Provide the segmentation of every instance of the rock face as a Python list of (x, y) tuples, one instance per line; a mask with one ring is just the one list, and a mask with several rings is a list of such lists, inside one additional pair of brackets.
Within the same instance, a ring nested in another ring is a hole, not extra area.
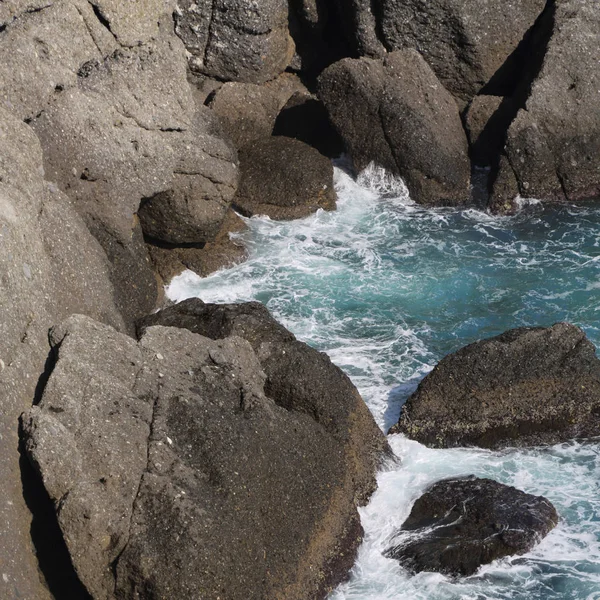
[(0, 279), (0, 303), (2, 310), (0, 345), (0, 477), (3, 482), (3, 501), (0, 505), (0, 560), (3, 576), (0, 580), (0, 597), (46, 599), (50, 596), (43, 584), (31, 537), (32, 519), (23, 497), (23, 484), (18, 451), (18, 417), (31, 404), (37, 383), (48, 355), (47, 331), (55, 319), (62, 319), (73, 311), (84, 312), (122, 329), (124, 324), (115, 304), (114, 293), (109, 276), (109, 264), (99, 244), (90, 234), (66, 196), (54, 185), (43, 179), (42, 150), (33, 130), (0, 107)]
[(597, 58), (597, 49), (600, 43), (600, 15), (597, 4), (594, 0), (556, 2), (553, 27), (541, 70), (534, 82), (525, 107), (518, 114), (508, 132), (506, 147), (508, 158), (517, 178), (521, 195), (525, 197), (574, 201), (600, 196), (600, 116), (597, 109), (600, 85), (600, 69)]
[(558, 515), (553, 505), (545, 497), (532, 495), (488, 479), (480, 479), (472, 477), (445, 480), (435, 484), (416, 501), (407, 520), (403, 524), (400, 533), (404, 539), (397, 545), (386, 551), (387, 556), (399, 560), (402, 565), (413, 572), (432, 571), (452, 575), (468, 576), (476, 572), (480, 566), (506, 556), (526, 554), (558, 524)]
[(320, 208), (327, 210), (335, 210), (336, 196), (333, 184), (333, 168), (331, 162), (315, 149), (297, 140), (284, 137), (268, 137), (254, 142), (242, 148), (239, 153), (241, 175), (238, 190), (233, 202), (238, 211), (245, 216), (265, 214), (275, 219), (293, 219), (307, 216)]
[(290, 63), (294, 49), (293, 42), (288, 31), (288, 3), (284, 0), (269, 0), (251, 3), (244, 0), (218, 0), (212, 3), (198, 2), (194, 0), (178, 0), (175, 15), (175, 29), (190, 54), (190, 69), (224, 81), (240, 81), (250, 83), (263, 83), (278, 76)]
[(595, 354), (595, 348), (580, 329), (570, 324), (560, 323), (548, 328), (521, 328), (508, 331), (499, 336), (474, 343), (444, 358), (422, 382), (404, 406), (398, 424), (391, 429), (432, 447), (479, 446), (489, 448), (513, 446), (547, 445), (575, 438), (584, 438), (600, 434), (600, 363)]
[[(407, 47), (417, 49), (423, 56), (446, 88), (459, 98), (469, 100), (495, 76), (499, 79), (503, 76), (499, 70), (516, 50), (545, 7), (547, 0), (518, 0), (511, 2), (495, 0), (482, 3), (474, 0), (380, 0), (380, 26), (385, 45), (390, 50)], [(492, 81), (490, 85), (498, 87), (505, 83)]]
[[(362, 532), (355, 504), (365, 502), (375, 485), (374, 470), (387, 444), (349, 380), (322, 355), (298, 342), (264, 311), (254, 307), (218, 307), (231, 315), (230, 322), (238, 315), (248, 338), (261, 327), (272, 334), (252, 343), (221, 328), (223, 339), (212, 340), (182, 328), (147, 327), (139, 343), (85, 317), (74, 316), (52, 331), (51, 340), (58, 358), (40, 402), (23, 417), (27, 453), (38, 470), (52, 500), (77, 573), (94, 599), (131, 598), (247, 598), (249, 588), (256, 598), (322, 598), (349, 570)], [(262, 364), (294, 367), (295, 378), (271, 380)], [(322, 412), (308, 410), (310, 400), (323, 404)], [(209, 319), (214, 332), (224, 320)], [(279, 337), (288, 341), (285, 347), (273, 342)]]
[(323, 72), (319, 80), (319, 94), (327, 109), (332, 122), (341, 135), (358, 171), (362, 170), (372, 161), (404, 178), (414, 200), (428, 205), (454, 205), (463, 203), (469, 199), (470, 168), (466, 138), (455, 101), (440, 83), (425, 61), (415, 50), (393, 52), (384, 60), (358, 59), (345, 59), (336, 63)]

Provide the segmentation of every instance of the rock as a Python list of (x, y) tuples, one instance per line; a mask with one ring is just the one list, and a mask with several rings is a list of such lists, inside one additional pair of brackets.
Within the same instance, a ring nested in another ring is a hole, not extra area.
[[(75, 315), (54, 330), (51, 339), (58, 357), (39, 404), (23, 416), (26, 449), (56, 507), (58, 519), (77, 572), (94, 599), (176, 597), (183, 600), (205, 597), (247, 598), (249, 588), (257, 598), (322, 598), (349, 570), (362, 533), (355, 503), (364, 502), (375, 487), (374, 472), (387, 443), (348, 379), (322, 355), (295, 340), (265, 312), (245, 320), (273, 331), (261, 344), (262, 359), (284, 365), (289, 359), (280, 352), (294, 349), (294, 374), (285, 392), (268, 382), (258, 354), (249, 342), (232, 334), (216, 341), (177, 327), (147, 327), (139, 343), (87, 318)], [(304, 398), (313, 394), (334, 417), (335, 423), (302, 409)], [(283, 347), (275, 343), (278, 337), (288, 341)]]
[(516, 200), (519, 195), (519, 189), (517, 180), (513, 170), (506, 156), (501, 155), (497, 174), (493, 182), (489, 200), (488, 209), (492, 214), (506, 215), (515, 214), (518, 210), (518, 206)]
[(504, 147), (506, 132), (515, 114), (515, 110), (510, 98), (505, 98), (494, 96), (479, 95), (473, 98), (465, 113), (465, 128), (470, 148), (470, 155), (474, 164), (481, 166), (490, 166), (496, 164)]
[[(493, 0), (482, 4), (471, 0), (381, 0), (380, 13), (380, 31), (387, 49), (414, 48), (420, 52), (446, 88), (457, 97), (467, 101), (477, 94), (494, 76), (498, 77), (502, 68), (512, 55), (518, 54), (518, 48), (546, 6), (546, 0), (519, 0), (512, 2)], [(518, 70), (518, 64), (511, 69), (504, 69), (514, 72)], [(491, 82), (497, 87), (504, 82)], [(487, 91), (496, 94), (497, 90)]]
[(239, 153), (241, 175), (238, 190), (233, 202), (236, 209), (245, 216), (265, 214), (274, 219), (292, 219), (304, 217), (320, 209), (335, 210), (336, 196), (333, 184), (333, 168), (330, 161), (313, 148), (297, 140), (281, 137), (268, 137), (254, 142), (242, 148)]
[(566, 200), (571, 202), (600, 196), (600, 116), (597, 109), (600, 84), (600, 69), (597, 59), (597, 49), (600, 42), (600, 17), (596, 1), (569, 1), (556, 3), (554, 19), (546, 52), (541, 70), (533, 84), (524, 109), (519, 112), (508, 132), (506, 149), (508, 157), (517, 177), (521, 196), (549, 200)]
[(529, 551), (557, 525), (559, 517), (553, 505), (545, 497), (532, 495), (489, 479), (471, 477), (444, 480), (435, 484), (417, 500), (400, 531), (401, 539), (400, 543), (386, 551), (386, 556), (399, 560), (401, 564), (412, 572), (433, 571), (449, 575), (466, 576), (474, 574), (480, 566), (507, 556), (522, 555)]
[(163, 245), (148, 244), (148, 248), (154, 268), (165, 284), (188, 268), (203, 277), (221, 269), (231, 267), (245, 260), (248, 254), (244, 244), (230, 237), (230, 233), (240, 232), (247, 228), (245, 223), (230, 209), (215, 240), (202, 245), (182, 247)]
[(380, 23), (378, 15), (382, 8), (369, 0), (334, 0), (337, 7), (337, 13), (346, 37), (354, 55), (373, 57), (382, 57), (386, 51), (378, 33)]
[(368, 59), (343, 59), (330, 67), (319, 77), (319, 95), (327, 109), (331, 120), (343, 139), (358, 171), (363, 170), (371, 161), (404, 178), (414, 201), (431, 205), (454, 205), (463, 203), (469, 199), (470, 167), (466, 137), (455, 101), (443, 87), (421, 56), (415, 50), (392, 52), (384, 61)]
[[(2, 318), (0, 322), (0, 460), (0, 477), (3, 483), (3, 501), (0, 505), (0, 562), (3, 576), (0, 580), (0, 597), (48, 600), (52, 597), (44, 582), (44, 576), (61, 578), (64, 584), (69, 574), (59, 570), (52, 573), (44, 570), (44, 554), (39, 546), (33, 547), (47, 531), (32, 519), (28, 504), (42, 499), (23, 496), (29, 489), (29, 481), (20, 461), (18, 431), (19, 415), (32, 404), (40, 374), (48, 357), (47, 331), (54, 320), (63, 318), (72, 311), (83, 312), (123, 329), (124, 323), (115, 305), (107, 260), (97, 241), (92, 237), (66, 197), (53, 185), (44, 180), (41, 145), (30, 127), (0, 106), (0, 269)], [(61, 555), (60, 539), (51, 541), (53, 558)]]
[(510, 330), (499, 336), (477, 342), (445, 357), (423, 381), (404, 406), (398, 423), (391, 432), (402, 433), (430, 447), (479, 446), (489, 448), (554, 444), (575, 438), (582, 439), (600, 434), (600, 363), (595, 354), (595, 348), (578, 327), (563, 322), (548, 328), (522, 328)]
[(271, 135), (277, 115), (280, 109), (278, 93), (267, 87), (253, 84), (230, 82), (224, 84), (212, 97), (208, 105), (220, 119), (227, 134), (238, 149), (257, 139)]
[(178, 0), (175, 16), (175, 29), (190, 54), (189, 63), (192, 70), (221, 80), (254, 83), (263, 83), (278, 76), (289, 64), (294, 52), (294, 45), (288, 31), (288, 3), (284, 0), (265, 0), (259, 3), (249, 3), (244, 0), (217, 0), (211, 4), (197, 2), (193, 0)]
[(343, 153), (344, 149), (343, 143), (337, 131), (333, 128), (324, 105), (315, 97), (298, 91), (288, 101), (277, 117), (273, 130), (273, 135), (293, 138), (303, 142), (315, 148), (322, 154), (330, 158), (337, 158)]
[[(64, 91), (31, 123), (42, 142), (47, 176), (71, 197), (77, 209), (113, 261), (112, 279), (120, 295), (120, 307), (126, 318), (137, 318), (156, 307), (156, 290), (150, 292), (154, 279), (144, 245), (135, 231), (137, 220), (135, 216), (143, 199), (146, 203), (140, 214), (146, 234), (176, 242), (205, 241), (215, 236), (225, 215), (237, 184), (237, 168), (234, 152), (220, 137), (208, 109), (197, 112), (186, 77), (186, 63), (182, 44), (165, 27), (161, 36), (148, 45), (116, 52), (104, 61), (87, 63), (80, 69), (77, 86)], [(120, 291), (124, 282), (128, 291)]]

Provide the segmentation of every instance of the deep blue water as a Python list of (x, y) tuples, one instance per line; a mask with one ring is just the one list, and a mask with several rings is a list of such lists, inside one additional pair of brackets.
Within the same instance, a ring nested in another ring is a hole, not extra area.
[[(167, 292), (174, 300), (196, 295), (209, 302), (260, 300), (299, 338), (325, 352), (352, 377), (382, 429), (396, 422), (401, 403), (442, 356), (471, 342), (521, 325), (548, 325), (565, 320), (581, 326), (596, 345), (600, 344), (600, 206), (552, 206), (528, 201), (515, 217), (492, 217), (476, 210), (426, 209), (412, 204), (402, 183), (370, 168), (355, 181), (337, 169), (338, 210), (287, 223), (257, 217), (248, 221), (250, 228), (239, 240), (250, 248), (250, 261), (202, 280), (189, 272), (174, 281)], [(570, 444), (528, 451), (430, 450), (401, 436), (391, 436), (390, 443), (402, 459), (402, 466), (379, 475), (380, 488), (362, 514), (366, 537), (350, 581), (331, 596), (336, 600), (431, 599), (600, 599), (600, 446), (596, 444)], [(532, 553), (485, 567), (475, 576), (456, 582), (435, 574), (408, 575), (396, 562), (381, 555), (417, 497), (433, 481), (450, 475), (471, 473), (488, 476), (552, 499), (562, 517), (561, 523)]]

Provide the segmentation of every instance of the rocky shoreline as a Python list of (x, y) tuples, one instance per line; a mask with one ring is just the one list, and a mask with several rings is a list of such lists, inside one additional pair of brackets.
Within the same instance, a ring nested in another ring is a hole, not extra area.
[[(374, 490), (376, 469), (389, 454), (387, 443), (349, 379), (324, 356), (297, 341), (259, 305), (213, 306), (196, 302), (158, 312), (164, 284), (187, 267), (203, 275), (245, 259), (245, 251), (228, 235), (245, 227), (235, 212), (289, 220), (336, 207), (331, 159), (346, 151), (358, 171), (373, 162), (404, 178), (414, 200), (428, 206), (462, 206), (474, 202), (472, 175), (475, 168), (486, 168), (485, 207), (502, 215), (516, 210), (516, 196), (573, 202), (600, 197), (599, 8), (594, 0), (487, 1), (476, 8), (460, 0), (350, 0), (214, 0), (7, 0), (0, 4), (0, 222), (2, 299), (0, 450), (5, 502), (0, 504), (0, 597), (39, 600), (86, 598), (247, 598), (322, 598), (349, 573), (362, 532), (356, 510)], [(531, 376), (482, 388), (471, 401), (500, 399), (508, 387), (540, 391), (539, 404), (550, 407), (583, 378), (586, 382), (567, 408), (554, 410), (552, 434), (528, 436), (537, 415), (518, 415), (527, 432), (495, 413), (486, 425), (461, 422), (459, 414), (435, 414), (428, 378), (406, 408), (400, 430), (429, 444), (429, 427), (448, 436), (440, 445), (538, 443), (566, 437), (597, 435), (597, 366), (581, 333), (562, 325), (564, 332), (520, 332), (507, 358), (489, 358), (497, 380), (510, 366), (515, 373), (532, 336), (548, 336), (572, 347), (549, 354), (572, 374), (563, 381), (531, 383)], [(447, 358), (437, 370), (446, 385)], [(430, 421), (417, 424), (420, 409)]]

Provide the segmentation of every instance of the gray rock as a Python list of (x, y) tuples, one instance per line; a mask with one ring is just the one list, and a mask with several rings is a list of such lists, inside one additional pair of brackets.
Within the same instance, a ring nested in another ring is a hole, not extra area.
[[(0, 504), (0, 561), (3, 575), (0, 579), (0, 597), (47, 599), (51, 596), (43, 582), (32, 540), (32, 518), (23, 496), (24, 483), (18, 448), (18, 419), (23, 410), (31, 406), (38, 380), (48, 356), (47, 332), (54, 320), (63, 318), (74, 309), (123, 328), (124, 324), (115, 305), (106, 257), (65, 196), (43, 178), (41, 147), (32, 129), (0, 107), (0, 266), (2, 318), (0, 322), (0, 433), (0, 477), (3, 482), (4, 501)], [(53, 553), (61, 551), (55, 543)]]
[(414, 200), (423, 204), (438, 205), (454, 205), (463, 203), (469, 199), (470, 167), (466, 137), (455, 101), (440, 83), (423, 58), (415, 50), (393, 52), (384, 61), (368, 59), (345, 59), (329, 67), (319, 78), (319, 95), (327, 109), (331, 120), (342, 137), (358, 171), (362, 170), (372, 161), (404, 178)]
[(264, 214), (274, 219), (292, 219), (304, 217), (320, 209), (335, 210), (336, 196), (333, 183), (333, 168), (331, 162), (315, 149), (297, 140), (283, 137), (269, 137), (255, 141), (241, 149), (239, 153), (241, 177), (238, 189), (233, 202), (237, 210), (245, 216)]
[(534, 82), (525, 107), (519, 113), (508, 131), (507, 154), (518, 181), (521, 196), (541, 199), (575, 201), (600, 196), (600, 117), (597, 109), (600, 84), (600, 69), (597, 58), (597, 49), (600, 43), (600, 16), (597, 5), (593, 0), (579, 1), (570, 0), (556, 4), (553, 27), (541, 70)]
[(499, 71), (515, 51), (544, 9), (546, 0), (518, 0), (510, 2), (494, 0), (483, 3), (471, 0), (380, 0), (380, 26), (385, 45), (390, 51), (402, 48), (415, 48), (421, 53), (446, 88), (459, 98), (467, 101), (480, 91)]
[(508, 331), (499, 336), (477, 342), (443, 358), (408, 400), (402, 410), (399, 422), (392, 429), (431, 447), (478, 446), (489, 448), (551, 444), (573, 439), (582, 439), (600, 434), (600, 362), (595, 354), (595, 348), (580, 328), (565, 323), (560, 323), (548, 328), (521, 328)]
[(271, 135), (277, 115), (280, 109), (280, 100), (278, 92), (270, 88), (254, 84), (231, 82), (227, 82), (215, 92), (208, 105), (220, 119), (225, 130), (237, 149), (257, 139)]
[(399, 533), (400, 542), (385, 552), (387, 556), (395, 559), (412, 572), (430, 571), (439, 572), (449, 575), (466, 576), (474, 574), (480, 566), (507, 556), (526, 554), (557, 525), (559, 517), (553, 505), (545, 497), (532, 495), (489, 479), (482, 479), (471, 477), (444, 480), (435, 484), (417, 500)]
[[(257, 352), (248, 341), (231, 334), (214, 341), (185, 329), (157, 326), (147, 328), (139, 343), (87, 318), (74, 316), (53, 331), (51, 338), (59, 356), (40, 403), (23, 417), (27, 451), (56, 507), (58, 518), (76, 570), (94, 599), (133, 598), (247, 598), (249, 589), (256, 598), (323, 598), (351, 567), (361, 533), (356, 504), (366, 500), (375, 487), (374, 471), (387, 444), (349, 380), (322, 355), (298, 342), (266, 313), (257, 313), (256, 325), (272, 332)], [(261, 362), (287, 364), (289, 351), (296, 371), (287, 393), (270, 384)], [(308, 396), (322, 403), (332, 422), (322, 413), (311, 413), (303, 406)]]
[(288, 3), (284, 0), (268, 0), (252, 3), (241, 0), (217, 0), (211, 4), (192, 0), (178, 0), (175, 16), (175, 29), (190, 54), (189, 63), (192, 70), (221, 80), (254, 83), (263, 83), (278, 76), (289, 64), (293, 55), (294, 47), (288, 31)]
[(489, 200), (488, 209), (493, 214), (507, 215), (514, 214), (518, 211), (518, 206), (515, 200), (519, 195), (519, 189), (517, 180), (514, 172), (506, 156), (501, 155), (498, 170), (492, 186)]

